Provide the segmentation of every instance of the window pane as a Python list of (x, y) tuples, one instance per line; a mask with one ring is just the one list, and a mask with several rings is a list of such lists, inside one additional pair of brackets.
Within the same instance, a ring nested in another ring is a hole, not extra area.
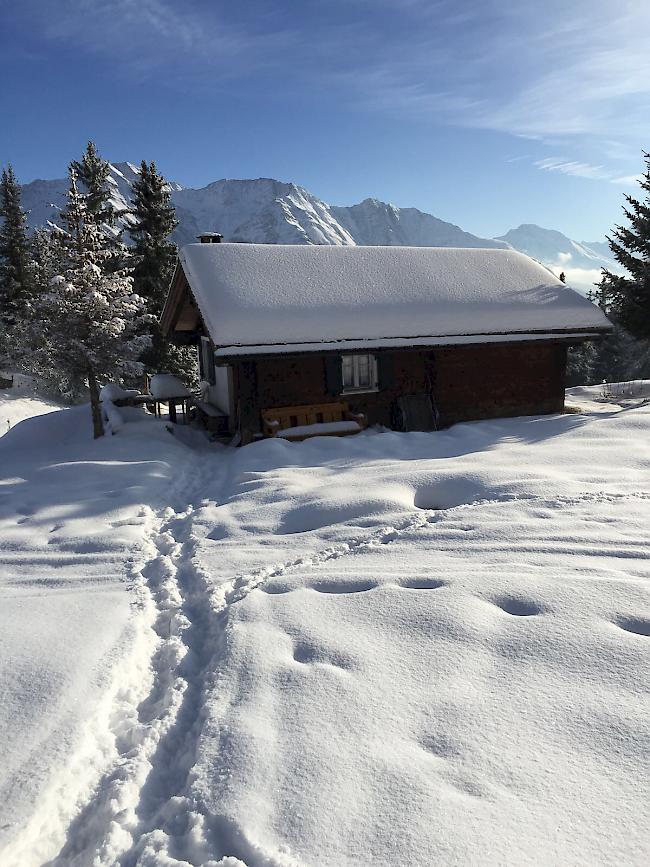
[(369, 355), (361, 355), (357, 356), (358, 370), (357, 383), (358, 387), (368, 387), (371, 385), (370, 378), (370, 370)]

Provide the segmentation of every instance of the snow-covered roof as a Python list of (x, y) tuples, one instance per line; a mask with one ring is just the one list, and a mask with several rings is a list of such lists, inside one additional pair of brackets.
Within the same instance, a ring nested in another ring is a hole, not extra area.
[(243, 352), (287, 352), (288, 344), (306, 352), (350, 340), (349, 346), (404, 345), (405, 341), (425, 345), (502, 340), (504, 335), (518, 335), (520, 340), (558, 333), (575, 335), (610, 329), (602, 310), (563, 284), (547, 268), (514, 250), (453, 248), (222, 244), (189, 244), (180, 251), (180, 263), (219, 355)]

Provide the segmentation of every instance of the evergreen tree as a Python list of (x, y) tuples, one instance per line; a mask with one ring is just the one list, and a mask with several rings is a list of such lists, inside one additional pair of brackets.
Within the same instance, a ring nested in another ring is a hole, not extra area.
[(32, 265), (35, 291), (48, 286), (51, 280), (59, 271), (65, 243), (65, 233), (59, 229), (46, 229), (41, 227), (34, 231), (31, 242), (32, 256)]
[(137, 293), (147, 299), (148, 310), (154, 318), (149, 330), (152, 344), (142, 359), (148, 370), (171, 372), (192, 383), (196, 378), (196, 354), (190, 347), (177, 347), (165, 341), (161, 333), (158, 322), (174, 271), (177, 251), (169, 237), (178, 223), (171, 200), (170, 188), (164, 177), (158, 173), (154, 162), (141, 161), (139, 178), (133, 184), (132, 222), (126, 229), (133, 242), (132, 251), (135, 264), (133, 272), (134, 286)]
[(87, 386), (90, 392), (94, 437), (104, 434), (99, 395), (99, 381), (137, 375), (143, 368), (137, 361), (149, 339), (137, 333), (146, 319), (144, 300), (134, 293), (130, 275), (123, 269), (111, 271), (104, 267), (112, 252), (108, 249), (94, 215), (89, 212), (85, 195), (78, 191), (75, 170), (71, 165), (68, 199), (63, 215), (66, 232), (53, 240), (42, 256), (40, 277), (49, 281), (35, 297), (33, 335), (35, 346), (33, 359), (39, 366), (39, 372), (56, 382), (61, 392), (71, 398), (80, 396)]
[(86, 191), (86, 202), (87, 212), (94, 217), (98, 224), (104, 222), (112, 225), (114, 221), (114, 211), (110, 204), (110, 192), (108, 186), (110, 167), (109, 163), (100, 156), (94, 143), (89, 141), (80, 161), (72, 161), (71, 167)]
[(133, 183), (133, 202), (131, 212), (134, 222), (126, 229), (133, 242), (134, 268), (134, 285), (140, 294), (149, 300), (152, 313), (158, 317), (161, 313), (174, 269), (176, 257), (176, 246), (169, 241), (170, 234), (178, 224), (173, 206), (169, 187), (163, 176), (158, 173), (154, 162), (142, 161), (139, 178)]
[(604, 381), (609, 383), (622, 382), (650, 376), (650, 340), (636, 340), (619, 322), (615, 306), (616, 295), (609, 280), (605, 276), (588, 295), (589, 299), (600, 307), (610, 319), (614, 327), (613, 332), (600, 340), (593, 342), (587, 342), (577, 347), (570, 348), (567, 367), (567, 386), (599, 384)]
[(2, 221), (0, 228), (0, 318), (8, 329), (17, 319), (21, 314), (21, 307), (31, 290), (30, 246), (27, 234), (26, 215), (21, 206), (21, 191), (10, 164), (2, 173), (0, 181), (0, 217)]
[(650, 153), (644, 153), (646, 169), (638, 183), (646, 194), (643, 202), (629, 195), (625, 197), (627, 204), (623, 209), (630, 226), (617, 226), (608, 241), (614, 257), (626, 271), (626, 275), (616, 275), (604, 269), (601, 290), (610, 296), (612, 309), (621, 325), (633, 336), (639, 338), (650, 338)]

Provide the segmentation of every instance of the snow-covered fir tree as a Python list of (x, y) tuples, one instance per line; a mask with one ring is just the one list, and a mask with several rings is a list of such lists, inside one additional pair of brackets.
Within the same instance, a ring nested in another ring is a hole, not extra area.
[(143, 359), (148, 370), (158, 372), (163, 371), (175, 374), (186, 380), (192, 381), (196, 374), (196, 354), (191, 348), (173, 346), (163, 339), (157, 320), (161, 313), (174, 270), (176, 258), (176, 247), (168, 238), (178, 223), (172, 203), (170, 187), (165, 179), (158, 171), (154, 162), (147, 163), (144, 159), (140, 164), (139, 176), (133, 185), (133, 196), (131, 214), (133, 220), (127, 231), (133, 243), (131, 250), (134, 262), (133, 275), (135, 290), (147, 299), (149, 312), (155, 317), (150, 328), (151, 344)]
[(650, 338), (650, 153), (644, 153), (646, 168), (638, 183), (646, 195), (642, 201), (629, 195), (625, 196), (627, 207), (622, 208), (630, 226), (618, 226), (608, 239), (613, 255), (626, 271), (625, 275), (616, 275), (604, 269), (601, 287), (611, 300), (612, 310), (618, 321), (635, 338)]
[(26, 225), (26, 215), (21, 206), (21, 191), (10, 164), (2, 173), (0, 181), (0, 318), (8, 334), (22, 314), (21, 308), (32, 291), (32, 278), (30, 258), (30, 246)]
[(71, 166), (74, 170), (78, 180), (85, 190), (87, 210), (91, 214), (98, 224), (105, 223), (112, 225), (114, 221), (114, 211), (110, 204), (110, 191), (108, 185), (108, 181), (110, 174), (110, 164), (99, 155), (95, 143), (89, 140), (81, 160), (72, 162)]
[(108, 245), (95, 217), (88, 210), (86, 196), (79, 191), (75, 171), (71, 165), (67, 206), (62, 215), (66, 232), (52, 242), (41, 265), (41, 278), (48, 277), (48, 284), (34, 299), (34, 361), (40, 374), (56, 382), (61, 392), (72, 398), (80, 396), (87, 387), (90, 392), (94, 437), (104, 434), (99, 395), (99, 384), (103, 381), (137, 376), (143, 368), (137, 360), (148, 344), (148, 337), (140, 332), (147, 319), (144, 300), (134, 292), (131, 277), (124, 269), (111, 270), (107, 265), (114, 252)]
[(614, 324), (614, 333), (595, 344), (587, 344), (570, 352), (567, 373), (568, 385), (623, 381), (650, 377), (650, 154), (645, 153), (646, 169), (639, 182), (646, 195), (643, 201), (629, 195), (625, 197), (628, 206), (623, 209), (630, 225), (617, 227), (608, 239), (613, 255), (626, 271), (622, 276), (603, 269), (602, 279), (588, 295), (591, 301), (599, 305)]

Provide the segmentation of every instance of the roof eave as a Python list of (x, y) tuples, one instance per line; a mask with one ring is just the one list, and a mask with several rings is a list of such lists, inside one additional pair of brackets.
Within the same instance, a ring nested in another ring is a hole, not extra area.
[(416, 348), (420, 349), (472, 345), (537, 341), (574, 342), (598, 339), (610, 333), (613, 329), (612, 325), (599, 327), (521, 332), (498, 332), (469, 334), (374, 338), (369, 339), (357, 338), (297, 343), (216, 345), (215, 356), (224, 359), (251, 356), (351, 351), (379, 349), (383, 350)]

